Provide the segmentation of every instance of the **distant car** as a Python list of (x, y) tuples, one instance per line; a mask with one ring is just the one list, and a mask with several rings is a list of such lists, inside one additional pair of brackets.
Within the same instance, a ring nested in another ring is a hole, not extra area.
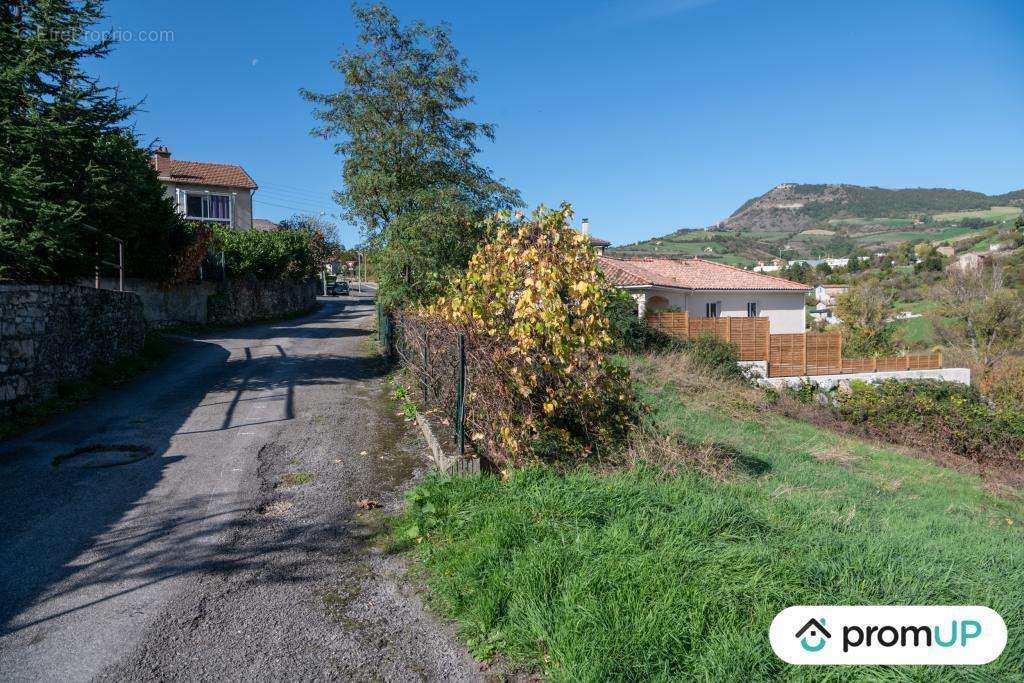
[(350, 292), (348, 281), (340, 280), (327, 286), (328, 295), (336, 296), (343, 295), (348, 296)]

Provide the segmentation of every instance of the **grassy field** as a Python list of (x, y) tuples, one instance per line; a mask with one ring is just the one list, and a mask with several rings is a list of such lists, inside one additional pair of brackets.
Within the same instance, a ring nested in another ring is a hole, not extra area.
[(920, 317), (901, 320), (895, 322), (897, 341), (911, 350), (930, 348), (938, 344), (938, 339), (933, 322), (928, 317)]
[(929, 229), (911, 230), (875, 233), (859, 235), (854, 238), (859, 244), (895, 244), (906, 241), (923, 240), (938, 242), (954, 238), (975, 231), (971, 229), (957, 226), (939, 230)]
[(879, 225), (887, 227), (898, 228), (911, 226), (916, 222), (912, 219), (894, 218), (885, 217), (875, 218), (865, 218), (856, 217), (850, 218), (829, 219), (827, 224), (835, 226), (845, 225), (850, 226)]
[[(1024, 673), (1024, 502), (988, 494), (979, 480), (890, 450), (758, 410), (761, 392), (718, 382), (695, 383), (689, 375), (666, 373), (664, 363), (633, 361), (634, 376), (653, 378), (639, 387), (661, 431), (734, 463), (723, 476), (700, 475), (688, 467), (559, 473), (541, 467), (515, 472), (505, 481), (495, 476), (447, 481), (432, 478), (411, 493), (408, 512), (394, 522), (394, 537), (413, 549), (440, 610), (456, 619), (471, 650), (481, 659), (500, 653), (556, 681), (650, 680), (750, 681), (781, 680), (881, 681), (1020, 680)], [(768, 643), (768, 626), (777, 611), (794, 604), (974, 604), (991, 606), (1006, 619), (1010, 637), (1005, 653), (995, 663), (977, 668), (792, 667), (775, 658)]]
[(987, 210), (963, 211), (935, 214), (933, 217), (935, 220), (944, 222), (959, 221), (966, 218), (979, 218), (998, 222), (1007, 221), (1014, 219), (1021, 214), (1022, 210), (1020, 207), (1006, 206), (994, 206)]

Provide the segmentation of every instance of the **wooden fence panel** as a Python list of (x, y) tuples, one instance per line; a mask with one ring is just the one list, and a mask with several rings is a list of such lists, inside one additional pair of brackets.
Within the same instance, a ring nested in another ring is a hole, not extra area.
[(806, 366), (804, 374), (816, 375), (833, 374), (838, 374), (842, 372), (841, 334), (837, 333), (815, 333), (809, 332), (805, 333), (806, 341)]
[(850, 373), (871, 372), (875, 371), (875, 358), (857, 358), (855, 359), (842, 359), (842, 373)]
[(805, 375), (805, 333), (791, 333), (789, 334), (771, 334), (769, 345), (769, 366), (770, 376), (779, 377)]
[[(937, 369), (942, 368), (942, 358), (941, 353), (929, 353), (927, 354), (911, 354), (900, 356), (877, 357), (867, 358), (849, 358), (841, 359), (840, 370), (825, 372), (820, 366), (813, 365), (812, 361), (808, 361), (807, 375), (823, 374), (843, 374), (877, 372), (892, 372), (914, 370)], [(769, 376), (793, 376), (793, 373), (779, 374), (770, 365), (769, 370)]]
[(704, 334), (708, 334), (723, 339), (731, 341), (729, 338), (729, 329), (727, 319), (723, 318), (691, 317), (689, 320), (688, 335), (690, 339)]
[(661, 312), (651, 312), (646, 314), (645, 319), (651, 326), (675, 338), (684, 339), (688, 338), (688, 313), (676, 311), (665, 311)]
[(874, 359), (876, 363), (876, 372), (890, 372), (904, 370), (908, 369), (906, 359), (899, 357), (879, 357)]
[(745, 361), (768, 361), (768, 348), (770, 332), (770, 320), (766, 317), (721, 317), (717, 318), (691, 317), (685, 312), (669, 312), (663, 311), (647, 313), (646, 320), (652, 327), (680, 339), (690, 339), (704, 334), (708, 334), (733, 343), (737, 348), (739, 359)]
[(729, 317), (722, 319), (727, 321), (729, 327), (728, 338), (737, 348), (740, 361), (763, 361), (768, 360), (767, 355), (769, 328), (769, 320), (765, 317)]

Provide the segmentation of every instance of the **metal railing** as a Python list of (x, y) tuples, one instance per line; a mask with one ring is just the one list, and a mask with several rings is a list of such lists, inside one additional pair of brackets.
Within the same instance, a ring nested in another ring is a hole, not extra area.
[(118, 269), (118, 291), (124, 291), (124, 242), (120, 239), (87, 224), (81, 224), (81, 227), (94, 233), (101, 237), (108, 238), (117, 244), (118, 260), (117, 264), (101, 259), (100, 252), (98, 240), (95, 251), (96, 262), (94, 267), (95, 287), (98, 290), (101, 286), (101, 275), (100, 271), (101, 265), (105, 265), (114, 268)]

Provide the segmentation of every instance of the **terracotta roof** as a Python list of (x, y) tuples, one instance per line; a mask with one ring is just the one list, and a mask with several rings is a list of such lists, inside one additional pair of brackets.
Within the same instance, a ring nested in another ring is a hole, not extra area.
[(269, 232), (279, 230), (279, 225), (276, 223), (267, 219), (262, 219), (254, 218), (252, 221), (252, 229), (258, 231), (264, 231)]
[(607, 282), (616, 286), (658, 286), (697, 290), (767, 290), (810, 291), (809, 286), (781, 278), (745, 270), (732, 266), (700, 259), (678, 259), (656, 258), (624, 259), (601, 257), (600, 263)]
[(186, 184), (211, 185), (249, 189), (256, 189), (257, 185), (244, 169), (236, 165), (166, 159), (161, 164), (168, 167), (161, 171), (160, 178), (164, 180)]

